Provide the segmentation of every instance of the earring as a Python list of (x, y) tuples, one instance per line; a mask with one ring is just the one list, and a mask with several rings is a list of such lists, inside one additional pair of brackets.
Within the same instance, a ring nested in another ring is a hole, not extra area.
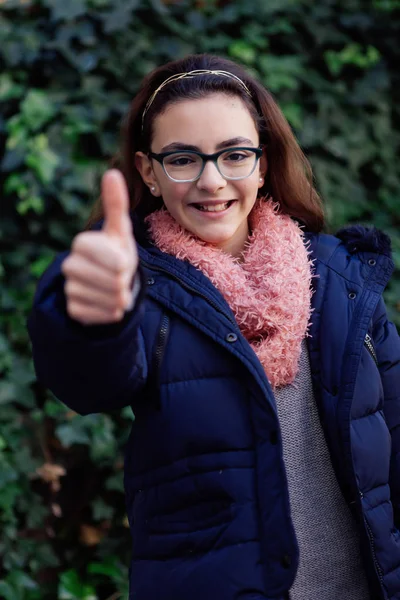
[(151, 189), (152, 192), (154, 192), (156, 188), (154, 187), (156, 186), (152, 186)]
[(263, 182), (263, 178), (261, 176), (259, 179), (260, 184), (261, 183)]

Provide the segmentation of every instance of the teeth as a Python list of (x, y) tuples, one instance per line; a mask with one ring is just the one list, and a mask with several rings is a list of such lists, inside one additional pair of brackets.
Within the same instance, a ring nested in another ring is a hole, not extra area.
[(210, 206), (198, 205), (198, 206), (201, 211), (214, 212), (219, 212), (224, 210), (228, 207), (229, 203), (230, 202), (226, 202), (226, 203), (215, 205)]

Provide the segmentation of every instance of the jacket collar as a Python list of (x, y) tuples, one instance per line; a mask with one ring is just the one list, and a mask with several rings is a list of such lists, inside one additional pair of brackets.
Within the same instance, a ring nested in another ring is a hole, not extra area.
[[(350, 281), (358, 285), (367, 279), (369, 283), (377, 282), (380, 287), (384, 288), (389, 280), (394, 268), (392, 257), (390, 238), (383, 232), (375, 228), (369, 228), (358, 225), (353, 225), (339, 230), (335, 236), (322, 233), (305, 232), (305, 241), (309, 243), (311, 258), (315, 260), (317, 273), (323, 264)], [(134, 234), (139, 246), (139, 255), (144, 267), (149, 266), (168, 272), (174, 277), (195, 288), (198, 293), (206, 293), (221, 301), (222, 296), (202, 273), (190, 264), (170, 255), (166, 255), (158, 250), (150, 240), (147, 227), (143, 220), (135, 215), (133, 219)], [(371, 266), (379, 267), (371, 273)], [(228, 307), (227, 303), (223, 301), (224, 306)]]

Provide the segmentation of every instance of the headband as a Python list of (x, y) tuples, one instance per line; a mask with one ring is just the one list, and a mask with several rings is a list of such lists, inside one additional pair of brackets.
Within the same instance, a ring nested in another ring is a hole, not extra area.
[(235, 75), (227, 71), (219, 70), (192, 70), (194, 71), (179, 73), (171, 76), (164, 81), (153, 93), (149, 99), (147, 103), (143, 112), (142, 119), (142, 132), (143, 130), (144, 118), (159, 91), (167, 84), (184, 78), (192, 78), (197, 76), (209, 74), (218, 75), (229, 78), (233, 79), (238, 82), (248, 95), (251, 99), (252, 96), (249, 89), (241, 79)]

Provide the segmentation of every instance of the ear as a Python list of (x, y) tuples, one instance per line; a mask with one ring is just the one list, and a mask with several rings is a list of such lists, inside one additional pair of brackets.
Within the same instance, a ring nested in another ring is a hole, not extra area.
[(264, 181), (266, 175), (268, 170), (268, 163), (265, 149), (263, 149), (263, 153), (260, 159), (260, 163), (259, 176), (263, 180), (259, 182), (259, 188), (263, 187), (265, 182)]
[(157, 197), (161, 197), (160, 187), (156, 178), (153, 168), (152, 162), (148, 156), (144, 153), (139, 151), (135, 155), (135, 165), (139, 172), (141, 176), (143, 181), (149, 188), (153, 196)]

